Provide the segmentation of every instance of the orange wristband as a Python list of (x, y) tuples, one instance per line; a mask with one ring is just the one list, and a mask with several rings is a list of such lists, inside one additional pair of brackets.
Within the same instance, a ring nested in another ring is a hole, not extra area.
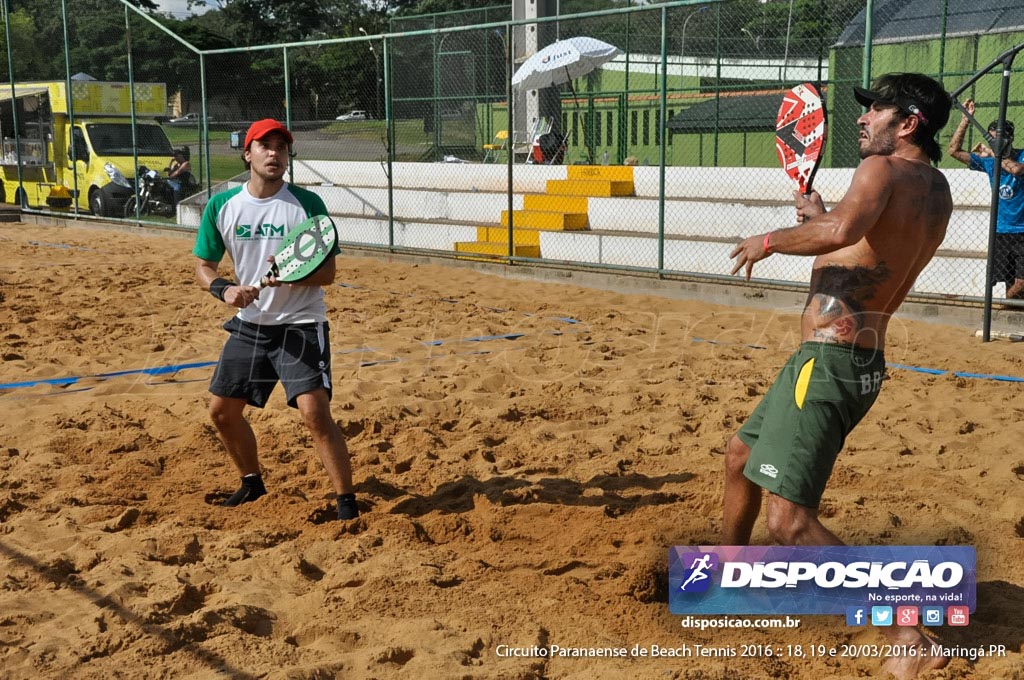
[(768, 232), (765, 236), (763, 242), (763, 247), (766, 254), (771, 254), (770, 239), (773, 232)]

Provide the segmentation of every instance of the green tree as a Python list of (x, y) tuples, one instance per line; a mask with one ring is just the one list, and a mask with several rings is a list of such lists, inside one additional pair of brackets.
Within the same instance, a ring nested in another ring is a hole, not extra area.
[(39, 31), (34, 17), (23, 7), (7, 15), (7, 31), (0, 33), (0, 61), (2, 61), (2, 77), (5, 81), (9, 75), (7, 41), (8, 30), (11, 38), (11, 50), (14, 66), (14, 79), (19, 80), (41, 80), (49, 78), (51, 73), (51, 61), (50, 50), (38, 39)]

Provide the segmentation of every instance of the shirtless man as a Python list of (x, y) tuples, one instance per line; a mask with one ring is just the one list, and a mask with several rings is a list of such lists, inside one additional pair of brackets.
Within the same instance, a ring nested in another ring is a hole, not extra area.
[[(919, 74), (888, 74), (876, 80), (871, 91), (855, 87), (856, 100), (869, 109), (858, 119), (860, 164), (843, 199), (828, 213), (818, 193), (796, 198), (800, 225), (747, 238), (734, 249), (734, 274), (744, 269), (748, 281), (755, 263), (774, 253), (815, 256), (807, 301), (801, 320), (802, 343), (758, 406), (727, 446), (722, 545), (747, 545), (762, 503), (762, 488), (769, 492), (766, 505), (767, 527), (772, 539), (782, 545), (842, 545), (840, 539), (819, 522), (816, 510), (846, 436), (874, 404), (885, 372), (884, 347), (888, 322), (942, 242), (952, 209), (950, 190), (944, 175), (931, 165), (942, 157), (935, 136), (948, 120), (952, 101), (938, 82)], [(884, 668), (900, 679), (912, 678), (925, 669), (943, 667), (948, 659), (926, 656), (890, 658)], [(931, 645), (916, 627), (894, 627), (886, 632), (895, 643)]]

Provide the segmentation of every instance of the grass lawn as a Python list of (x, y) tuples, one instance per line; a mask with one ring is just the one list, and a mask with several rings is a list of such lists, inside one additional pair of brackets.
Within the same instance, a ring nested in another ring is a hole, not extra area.
[[(345, 158), (344, 144), (347, 140), (377, 144), (383, 149), (383, 139), (386, 129), (386, 122), (382, 120), (364, 121), (333, 121), (315, 129), (305, 129), (300, 122), (296, 127), (296, 137), (307, 135), (314, 144), (305, 141), (301, 149), (305, 160), (336, 160)], [(396, 160), (405, 161), (423, 160), (424, 154), (430, 154), (436, 140), (434, 131), (424, 131), (422, 119), (394, 121)], [(231, 131), (214, 129), (209, 132), (211, 176), (215, 183), (229, 179), (244, 171), (240, 150), (229, 148)], [(472, 159), (472, 151), (479, 149), (472, 123), (462, 119), (441, 121), (440, 140), (445, 152)], [(189, 146), (193, 173), (198, 178), (205, 177), (205, 144), (201, 143), (201, 132), (198, 127), (164, 126), (164, 130), (173, 147)]]
[[(211, 130), (209, 134), (210, 144), (211, 175), (215, 183), (224, 181), (244, 172), (244, 165), (241, 159), (241, 151), (229, 147), (231, 133), (227, 131)], [(200, 143), (200, 131), (193, 127), (175, 127), (165, 126), (164, 130), (172, 146), (176, 148), (188, 146), (191, 152), (190, 162), (193, 168), (193, 174), (205, 185), (205, 146)]]
[[(379, 141), (385, 135), (385, 120), (334, 122), (323, 128), (322, 132), (329, 134), (336, 134), (340, 137), (363, 139), (371, 141)], [(424, 132), (422, 119), (398, 120), (394, 122), (395, 139), (397, 145), (413, 145), (432, 141), (434, 132)], [(442, 121), (444, 144), (473, 146), (476, 142), (474, 129), (462, 119)]]
[[(184, 145), (188, 145), (194, 150), (199, 146), (200, 132), (199, 128), (187, 127), (176, 127), (164, 126), (164, 131), (173, 147), (178, 147)], [(226, 146), (230, 141), (230, 131), (211, 130), (209, 134), (211, 144), (223, 144)]]

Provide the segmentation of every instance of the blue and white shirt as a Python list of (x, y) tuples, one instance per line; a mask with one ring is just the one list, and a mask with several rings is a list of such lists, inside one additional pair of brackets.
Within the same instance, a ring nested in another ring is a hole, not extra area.
[[(996, 228), (997, 233), (1005, 234), (1024, 233), (1024, 178), (1013, 175), (1004, 169), (1001, 173), (999, 192), (1000, 198)], [(969, 169), (986, 172), (992, 182), (994, 175), (994, 166), (996, 159), (992, 157), (985, 157), (972, 153), (970, 157)], [(1024, 163), (1024, 150), (1020, 150), (1015, 160), (1019, 163)]]

